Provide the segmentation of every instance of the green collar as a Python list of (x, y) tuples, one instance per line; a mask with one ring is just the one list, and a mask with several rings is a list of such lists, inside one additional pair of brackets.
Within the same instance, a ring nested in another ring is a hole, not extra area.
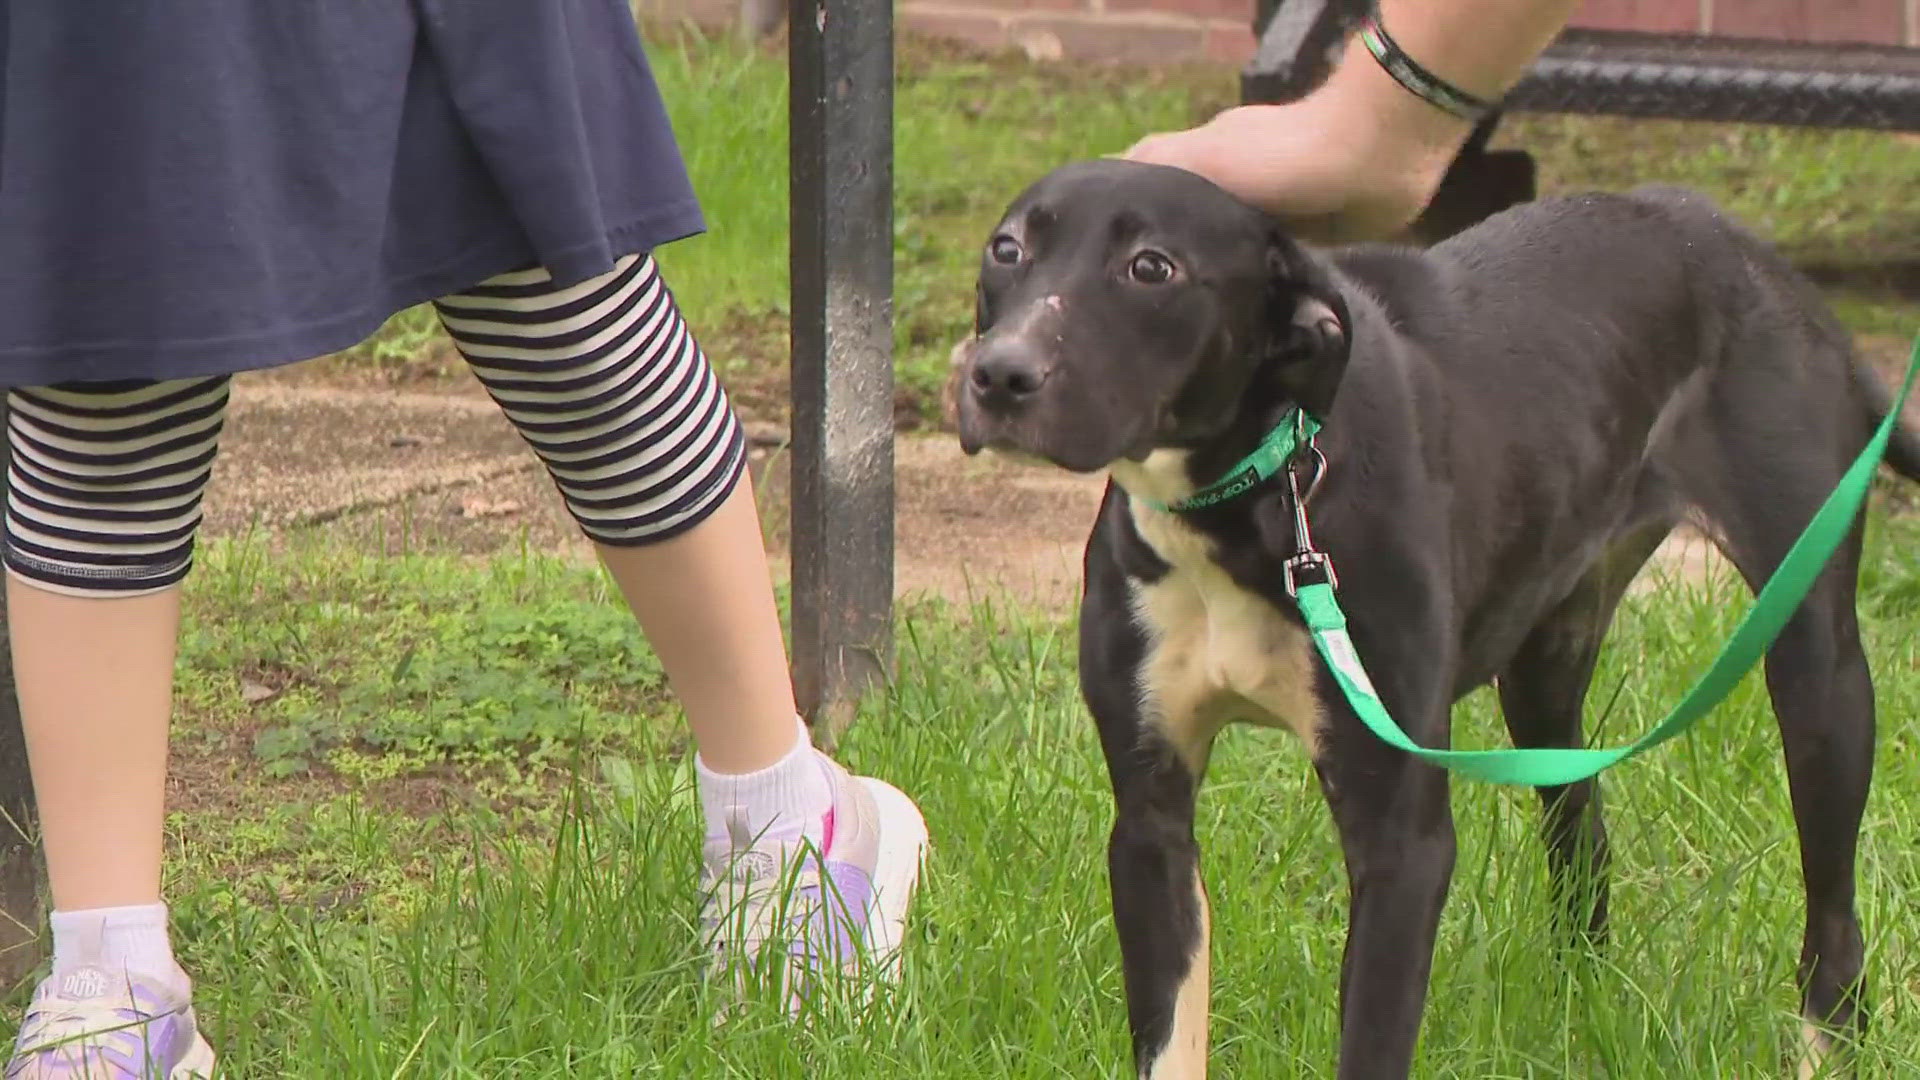
[(1142, 499), (1150, 505), (1163, 511), (1183, 512), (1215, 505), (1239, 496), (1285, 469), (1296, 453), (1307, 444), (1320, 429), (1320, 424), (1304, 411), (1296, 407), (1290, 410), (1253, 451), (1227, 471), (1223, 478), (1176, 502), (1165, 505)]

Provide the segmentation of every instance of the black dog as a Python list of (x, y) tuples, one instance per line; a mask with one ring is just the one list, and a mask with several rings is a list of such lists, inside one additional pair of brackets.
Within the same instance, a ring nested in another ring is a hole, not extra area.
[[(1299, 407), (1324, 421), (1325, 470), (1308, 497), (1315, 540), (1332, 558), (1354, 641), (1391, 713), (1421, 745), (1447, 746), (1450, 705), (1492, 681), (1513, 740), (1521, 746), (1579, 747), (1583, 701), (1610, 618), (1634, 574), (1683, 518), (1703, 523), (1749, 583), (1764, 582), (1886, 412), (1887, 394), (1854, 360), (1848, 334), (1787, 263), (1696, 195), (1671, 188), (1551, 199), (1515, 208), (1425, 252), (1377, 244), (1321, 253), (1298, 246), (1272, 220), (1191, 173), (1105, 160), (1066, 167), (1016, 200), (984, 251), (975, 339), (955, 354), (962, 447), (1006, 449), (1111, 478), (1087, 549), (1080, 626), (1080, 683), (1101, 738), (1118, 805), (1108, 861), (1137, 1067), (1143, 1077), (1201, 1077), (1207, 1055), (1208, 921), (1192, 815), (1213, 737), (1230, 720), (1291, 728), (1308, 746), (1339, 829), (1350, 879), (1349, 933), (1341, 980), (1340, 1078), (1404, 1077), (1410, 1068), (1455, 847), (1446, 775), (1380, 742), (1361, 726), (1304, 633), (1283, 571), (1297, 532), (1284, 476), (1197, 510), (1161, 510), (1220, 478)], [(1856, 624), (1857, 526), (1767, 656), (1766, 675), (1784, 743), (1809, 905), (1800, 967), (1809, 1061), (1865, 1020), (1853, 865), (1874, 743), (1873, 691)], [(1580, 930), (1605, 931), (1607, 843), (1594, 784), (1542, 790), (1554, 874)], [(1920, 481), (1920, 440), (1902, 431), (1888, 458), (1899, 473)]]

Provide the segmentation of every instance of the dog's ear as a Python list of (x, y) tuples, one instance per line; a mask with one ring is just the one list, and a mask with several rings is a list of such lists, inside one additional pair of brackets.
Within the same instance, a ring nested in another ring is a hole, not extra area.
[(1277, 227), (1271, 232), (1268, 247), (1269, 294), (1267, 307), (1270, 333), (1269, 368), (1290, 400), (1322, 422), (1328, 416), (1345, 372), (1351, 348), (1350, 316), (1344, 297), (1320, 260)]

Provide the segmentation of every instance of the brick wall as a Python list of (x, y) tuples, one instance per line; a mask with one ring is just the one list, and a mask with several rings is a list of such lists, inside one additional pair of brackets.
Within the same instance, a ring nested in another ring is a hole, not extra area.
[[(1251, 56), (1254, 44), (1249, 25), (1252, 0), (898, 0), (897, 17), (901, 29), (957, 39), (993, 48), (1018, 48), (1037, 58), (1095, 58), (1134, 63), (1211, 62), (1239, 66)], [(1803, 40), (1859, 41), (1920, 46), (1920, 0), (1586, 0), (1574, 24), (1591, 27), (1718, 33)], [(688, 16), (707, 23), (728, 22), (743, 0), (636, 0), (642, 11)]]
[(1920, 4), (1914, 0), (1585, 0), (1577, 24), (1605, 28), (1672, 30), (1813, 41), (1854, 41), (1887, 44), (1920, 45)]

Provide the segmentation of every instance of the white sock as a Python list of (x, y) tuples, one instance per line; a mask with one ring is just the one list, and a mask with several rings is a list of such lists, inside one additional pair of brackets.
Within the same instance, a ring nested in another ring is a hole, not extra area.
[(168, 929), (168, 910), (164, 903), (130, 906), (52, 912), (50, 920), (53, 937), (53, 973), (59, 979), (82, 968), (95, 968), (112, 975), (131, 973), (160, 980), (177, 989), (186, 990), (186, 976), (175, 962)]
[(832, 807), (832, 791), (817, 751), (812, 745), (804, 722), (795, 716), (795, 743), (790, 751), (770, 766), (750, 773), (725, 774), (712, 771), (698, 755), (695, 762), (697, 784), (709, 841), (725, 840), (730, 834), (729, 821), (737, 817), (746, 836), (759, 840), (794, 843), (804, 839), (818, 845), (825, 842), (825, 818)]

